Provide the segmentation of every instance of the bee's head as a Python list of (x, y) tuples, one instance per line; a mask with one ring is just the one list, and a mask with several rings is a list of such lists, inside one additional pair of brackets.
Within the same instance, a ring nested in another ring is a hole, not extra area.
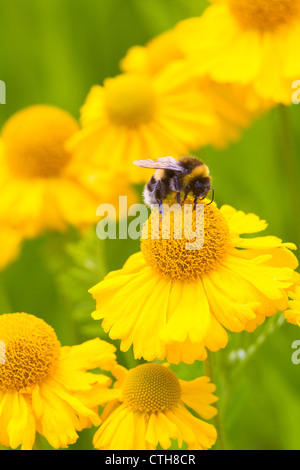
[(190, 181), (190, 187), (195, 197), (202, 197), (206, 195), (209, 191), (211, 187), (211, 181), (210, 177), (199, 178), (199, 177)]

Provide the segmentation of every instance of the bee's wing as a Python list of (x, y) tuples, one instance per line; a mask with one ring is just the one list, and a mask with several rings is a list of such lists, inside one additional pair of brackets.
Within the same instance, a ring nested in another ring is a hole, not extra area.
[(159, 169), (171, 170), (179, 172), (184, 172), (186, 171), (183, 167), (179, 166), (177, 160), (172, 157), (165, 157), (155, 160), (150, 159), (134, 161), (133, 164), (137, 165), (138, 166), (146, 168)]

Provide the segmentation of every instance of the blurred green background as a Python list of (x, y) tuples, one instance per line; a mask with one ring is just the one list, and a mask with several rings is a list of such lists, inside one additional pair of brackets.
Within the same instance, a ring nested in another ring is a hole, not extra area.
[[(0, 105), (0, 127), (14, 111), (33, 104), (47, 103), (59, 106), (69, 111), (76, 117), (90, 87), (119, 72), (118, 63), (131, 45), (140, 44), (175, 25), (179, 20), (200, 14), (206, 6), (205, 0), (16, 0), (9, 2), (0, 0), (0, 79), (5, 81), (7, 89), (7, 105)], [(231, 335), (227, 350), (215, 354), (215, 360), (219, 368), (217, 383), (228, 449), (300, 449), (300, 366), (292, 363), (292, 342), (300, 338), (299, 328), (280, 321), (279, 316), (262, 325), (254, 334)], [(54, 327), (62, 345), (72, 345), (102, 334), (99, 323), (91, 319), (90, 314), (94, 307), (94, 302), (87, 290), (111, 270), (120, 268), (129, 256), (139, 249), (139, 242), (127, 240), (98, 241), (94, 229), (81, 241), (71, 229), (67, 235), (47, 234), (37, 240), (25, 242), (20, 258), (0, 274), (0, 313), (25, 311), (43, 318)], [(218, 205), (226, 203), (246, 212), (253, 212), (269, 222), (268, 233), (299, 245), (299, 198), (298, 194), (300, 138), (300, 106), (294, 105), (287, 109), (278, 108), (256, 120), (243, 134), (241, 140), (221, 152), (210, 148), (203, 149), (198, 153), (210, 167)], [(172, 368), (183, 378), (192, 379), (203, 372), (203, 364), (196, 363), (190, 366), (182, 364)], [(94, 430), (88, 430), (81, 433), (73, 449), (92, 449), (91, 440)], [(125, 354), (118, 354), (121, 363), (130, 367), (136, 364), (130, 351)], [(251, 348), (245, 361), (234, 360), (235, 350)]]

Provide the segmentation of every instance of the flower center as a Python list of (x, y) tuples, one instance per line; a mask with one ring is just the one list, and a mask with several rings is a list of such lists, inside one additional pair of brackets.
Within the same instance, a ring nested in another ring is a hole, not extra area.
[(2, 346), (2, 360), (0, 364), (0, 390), (5, 391), (18, 391), (26, 387), (33, 386), (42, 382), (46, 379), (57, 363), (60, 349), (60, 344), (53, 329), (41, 319), (25, 313), (16, 313), (12, 314), (2, 314), (0, 317), (0, 338)]
[(71, 154), (64, 149), (65, 141), (78, 131), (78, 125), (74, 118), (66, 112), (55, 107), (43, 105), (38, 105), (32, 106), (18, 112), (10, 118), (4, 126), (2, 132), (4, 151), (5, 158), (8, 166), (14, 175), (27, 178), (44, 177), (51, 177), (59, 175), (64, 168), (69, 162), (71, 158)]
[(134, 126), (145, 123), (151, 120), (155, 112), (156, 102), (155, 92), (150, 81), (143, 77), (129, 74), (123, 74), (114, 78), (106, 80), (104, 84), (105, 88), (105, 109), (110, 119), (114, 124), (119, 125)]
[(299, 2), (296, 0), (229, 0), (229, 4), (232, 11), (242, 26), (258, 29), (261, 31), (273, 30), (282, 25), (292, 22), (296, 15), (300, 13)]
[[(218, 267), (224, 259), (230, 245), (230, 235), (228, 225), (224, 217), (221, 213), (215, 206), (206, 204), (201, 202), (204, 211), (203, 215), (203, 219), (197, 218), (196, 211), (192, 211), (193, 205), (193, 200), (188, 197), (184, 205), (184, 210), (180, 211), (179, 217), (170, 210), (170, 229), (168, 235), (163, 227), (169, 227), (165, 223), (165, 218), (169, 214), (164, 214), (160, 226), (155, 216), (151, 225), (151, 214), (148, 221), (148, 227), (145, 227), (142, 236), (141, 245), (141, 249), (147, 264), (159, 271), (161, 275), (173, 280), (188, 281), (196, 280), (200, 278), (208, 272)], [(191, 218), (185, 216), (187, 209), (190, 209)], [(175, 203), (173, 202), (168, 203), (170, 207)], [(193, 250), (188, 244), (193, 243)], [(148, 238), (144, 237), (147, 233)]]
[(159, 364), (142, 364), (129, 371), (122, 385), (123, 401), (134, 411), (139, 411), (148, 414), (173, 409), (177, 404), (180, 399), (181, 391), (179, 382), (175, 374), (166, 367)]

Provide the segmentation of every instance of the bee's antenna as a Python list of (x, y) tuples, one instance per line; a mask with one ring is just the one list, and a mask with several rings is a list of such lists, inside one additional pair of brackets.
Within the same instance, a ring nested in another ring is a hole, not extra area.
[(214, 188), (211, 188), (209, 192), (212, 191), (212, 198), (211, 201), (206, 205), (209, 205), (213, 203), (215, 194)]

